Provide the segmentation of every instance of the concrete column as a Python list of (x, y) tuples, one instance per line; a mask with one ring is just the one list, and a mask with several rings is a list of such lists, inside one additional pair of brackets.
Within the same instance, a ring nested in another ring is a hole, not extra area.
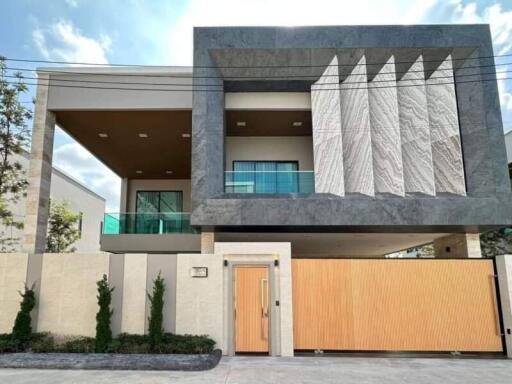
[(48, 93), (49, 87), (41, 83), (41, 81), (49, 82), (49, 75), (43, 74), (39, 76), (39, 84), (37, 89), (35, 111), (33, 124), (30, 163), (28, 177), (29, 185), (27, 190), (26, 209), (24, 228), (24, 251), (28, 253), (44, 253), (47, 228), (51, 179), (52, 171), (52, 160), (55, 125), (55, 114), (47, 109), (48, 101)]
[(338, 66), (337, 56), (335, 56), (318, 81), (311, 86), (312, 122), (315, 180), (315, 193), (331, 193), (340, 196), (344, 196), (343, 152), (341, 126), (341, 117)]
[(375, 193), (404, 196), (404, 182), (399, 121), (394, 57), (392, 55), (368, 84), (369, 111), (371, 130), (371, 139)]
[(121, 181), (120, 201), (120, 205), (119, 212), (123, 213), (127, 212), (128, 208), (128, 203), (127, 205), (128, 199), (128, 185), (129, 179), (127, 178), (122, 178)]
[(340, 85), (343, 151), (345, 184), (345, 194), (361, 194), (370, 196), (374, 196), (374, 183), (371, 139), (369, 113), (368, 88), (367, 83), (366, 60), (363, 55), (352, 71)]
[(424, 72), (423, 58), (420, 56), (398, 82), (397, 92), (403, 164), (405, 193), (416, 193), (435, 196), (435, 188), (431, 142)]
[(201, 233), (201, 253), (206, 254), (210, 254), (214, 253), (215, 236), (215, 232), (213, 231), (203, 230)]
[(448, 56), (426, 81), (429, 118), (432, 144), (432, 155), (433, 159), (436, 193), (448, 193), (462, 195), (466, 194), (459, 124), (451, 55)]
[(512, 358), (512, 255), (500, 255), (495, 258), (498, 277), (502, 313), (503, 327), (502, 331), (505, 333), (505, 337), (507, 353), (508, 358)]
[(479, 233), (464, 233), (462, 234), (454, 234), (439, 238), (434, 241), (434, 252), (436, 258), (481, 258), (480, 239)]

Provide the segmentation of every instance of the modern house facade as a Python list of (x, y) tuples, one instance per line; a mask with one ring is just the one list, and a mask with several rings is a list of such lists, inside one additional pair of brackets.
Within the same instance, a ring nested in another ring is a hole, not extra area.
[[(80, 236), (73, 246), (76, 248), (76, 252), (98, 252), (100, 249), (100, 237), (103, 218), (105, 210), (105, 199), (97, 194), (75, 179), (57, 168), (53, 166), (51, 179), (50, 196), (51, 200), (58, 203), (67, 202), (70, 208), (74, 213), (79, 215), (77, 226)], [(0, 232), (4, 241), (4, 251), (15, 252), (21, 252), (23, 247), (23, 228), (17, 228), (14, 226), (6, 226), (0, 225)], [(24, 196), (18, 202), (10, 204), (9, 208), (17, 221), (24, 222), (26, 203)], [(22, 165), (23, 171), (27, 172), (29, 167), (29, 152), (24, 152), (19, 155), (13, 155), (13, 159)]]
[[(40, 298), (59, 293), (56, 284), (66, 284), (68, 277), (57, 277), (50, 283), (44, 278), (74, 263), (88, 266), (87, 272), (74, 275), (74, 289), (94, 290), (94, 280), (104, 272), (115, 286), (113, 332), (146, 332), (146, 291), (160, 270), (167, 282), (165, 328), (171, 332), (210, 334), (225, 354), (254, 353), (290, 356), (296, 351), (414, 351), (503, 353), (512, 350), (510, 297), (512, 258), (481, 259), (479, 233), (512, 224), (512, 203), (489, 27), (485, 25), (436, 25), (428, 26), (391, 26), (203, 28), (194, 29), (194, 68), (40, 68), (32, 149), (25, 240), (26, 275), (41, 282)], [(119, 213), (105, 213), (100, 254), (72, 258), (68, 255), (41, 255), (44, 238), (54, 127), (57, 123), (123, 179)], [(94, 298), (81, 306), (61, 300), (58, 312), (49, 299), (38, 310), (38, 329), (51, 331), (58, 326), (70, 333), (92, 333), (91, 315), (84, 312), (76, 323), (66, 321), (63, 314), (94, 309)], [(435, 259), (385, 259), (386, 254), (434, 242)]]

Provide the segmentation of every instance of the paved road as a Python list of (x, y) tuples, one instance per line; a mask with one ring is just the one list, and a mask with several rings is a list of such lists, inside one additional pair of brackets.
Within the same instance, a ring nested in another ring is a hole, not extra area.
[(148, 372), (126, 371), (21, 370), (8, 369), (0, 370), (0, 383), (16, 384), (21, 383), (53, 384), (62, 383), (106, 383), (110, 384), (127, 383), (142, 384), (175, 383), (206, 383), (210, 384), (219, 383), (295, 384), (304, 383), (361, 383), (376, 384), (399, 383), (430, 384), (434, 383), (495, 384), (512, 384), (512, 360), (413, 358), (315, 357), (275, 358), (265, 357), (237, 357), (222, 359), (220, 364), (213, 370), (204, 372)]

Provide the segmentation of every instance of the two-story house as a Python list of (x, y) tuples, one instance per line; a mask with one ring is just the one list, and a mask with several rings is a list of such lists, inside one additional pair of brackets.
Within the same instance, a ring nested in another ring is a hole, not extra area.
[[(193, 68), (147, 67), (81, 67), (40, 69), (32, 149), (25, 238), (26, 253), (34, 256), (43, 252), (54, 129), (56, 123), (122, 178), (120, 211), (105, 213), (101, 243), (110, 279), (116, 284), (113, 325), (116, 331), (145, 332), (146, 290), (159, 270), (167, 280), (165, 326), (172, 332), (210, 334), (226, 354), (245, 352), (291, 355), (296, 351), (448, 351), (504, 353), (511, 313), (503, 313), (495, 283), (495, 261), (481, 259), (478, 233), (512, 224), (512, 204), (490, 32), (488, 25), (435, 25), (427, 26), (378, 26), (195, 28)], [(386, 254), (433, 242), (437, 257), (427, 260), (385, 259)], [(51, 330), (51, 314), (40, 308), (40, 329)], [(44, 296), (44, 262), (41, 292)]]

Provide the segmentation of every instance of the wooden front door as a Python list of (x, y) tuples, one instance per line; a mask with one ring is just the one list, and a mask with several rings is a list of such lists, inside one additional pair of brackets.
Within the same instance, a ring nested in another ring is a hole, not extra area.
[(265, 353), (269, 353), (269, 280), (268, 267), (254, 266), (236, 266), (234, 269), (235, 288), (234, 292), (235, 340), (235, 352), (244, 352)]

